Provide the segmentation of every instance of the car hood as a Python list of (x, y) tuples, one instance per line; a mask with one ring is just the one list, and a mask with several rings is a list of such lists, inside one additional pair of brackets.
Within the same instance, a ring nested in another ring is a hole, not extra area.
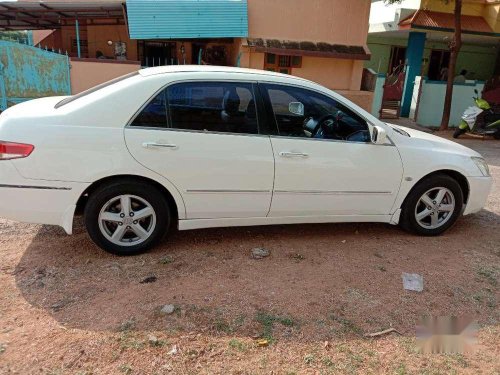
[(427, 147), (431, 149), (440, 149), (438, 150), (469, 156), (473, 156), (482, 157), (479, 153), (467, 147), (447, 139), (425, 132), (388, 123), (389, 126), (402, 130), (410, 135), (410, 137), (406, 137), (398, 134), (398, 136), (402, 137), (407, 138), (409, 143), (418, 143), (423, 147)]

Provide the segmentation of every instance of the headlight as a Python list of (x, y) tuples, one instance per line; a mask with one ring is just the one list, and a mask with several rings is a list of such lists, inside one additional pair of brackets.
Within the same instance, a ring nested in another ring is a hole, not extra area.
[(486, 162), (482, 157), (471, 157), (471, 158), (474, 162), (483, 175), (483, 176), (488, 177), (490, 176), (489, 168), (487, 163)]

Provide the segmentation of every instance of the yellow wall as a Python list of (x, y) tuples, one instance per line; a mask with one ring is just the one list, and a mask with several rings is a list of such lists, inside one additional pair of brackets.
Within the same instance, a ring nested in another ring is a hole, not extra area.
[(496, 3), (492, 3), (494, 4), (489, 4), (485, 6), (484, 5), (483, 13), (483, 17), (488, 23), (495, 33), (500, 33), (500, 4)]
[[(438, 0), (422, 0), (421, 5), (421, 9), (425, 9), (427, 10), (446, 13), (454, 13), (455, 1), (451, 0), (450, 1)], [(484, 7), (484, 0), (464, 0), (462, 7), (462, 15), (482, 16)]]

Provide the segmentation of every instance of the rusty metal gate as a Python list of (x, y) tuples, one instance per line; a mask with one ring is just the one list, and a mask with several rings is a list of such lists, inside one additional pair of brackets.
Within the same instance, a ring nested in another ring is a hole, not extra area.
[(0, 41), (0, 110), (4, 110), (9, 107), (15, 104), (32, 99), (48, 96), (69, 95), (71, 94), (69, 57), (65, 55), (24, 44), (7, 41)]

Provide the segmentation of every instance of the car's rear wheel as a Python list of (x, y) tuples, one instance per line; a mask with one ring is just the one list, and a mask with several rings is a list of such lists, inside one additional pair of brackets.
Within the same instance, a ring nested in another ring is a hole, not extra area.
[(410, 192), (403, 205), (400, 223), (403, 228), (414, 233), (427, 236), (440, 235), (448, 229), (455, 223), (462, 211), (463, 205), (463, 193), (459, 183), (454, 179), (446, 175), (435, 175), (427, 177), (423, 180)]
[(154, 187), (144, 183), (128, 182), (120, 181), (99, 188), (91, 194), (85, 209), (85, 222), (88, 233), (94, 242), (103, 249), (113, 254), (120, 255), (134, 255), (144, 252), (159, 242), (168, 230), (170, 222), (170, 214), (168, 204), (161, 192)]

